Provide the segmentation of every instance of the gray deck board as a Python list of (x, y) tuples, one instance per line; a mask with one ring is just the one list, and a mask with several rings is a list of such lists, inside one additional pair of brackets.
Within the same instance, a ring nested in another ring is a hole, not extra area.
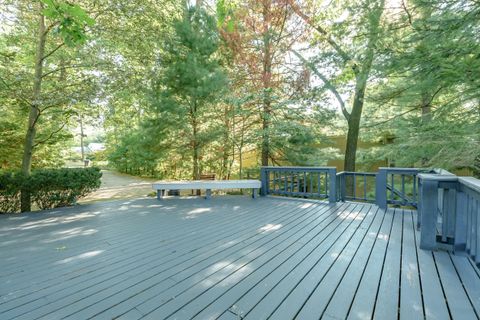
[[(381, 320), (384, 319), (392, 319), (397, 318), (398, 312), (399, 291), (398, 289), (400, 282), (401, 253), (402, 245), (402, 232), (403, 218), (400, 213), (402, 209), (395, 209), (394, 220), (392, 230), (390, 234), (390, 238), (387, 249), (385, 260), (383, 264), (383, 270), (381, 276), (373, 318)], [(371, 285), (374, 287), (375, 283)]]
[(398, 209), (380, 210), (376, 205), (357, 203), (339, 203), (331, 205), (322, 201), (268, 197), (253, 200), (245, 197), (216, 197), (207, 202), (202, 199), (167, 199), (161, 203), (154, 200), (113, 201), (19, 216), (11, 215), (0, 216), (0, 319), (295, 319), (395, 319), (477, 319), (480, 311), (480, 274), (469, 258), (445, 252), (428, 252), (418, 248), (419, 232), (414, 228), (415, 211)]
[(424, 318), (423, 301), (421, 291), (421, 282), (419, 272), (417, 257), (417, 249), (414, 228), (413, 213), (409, 210), (405, 210), (401, 213), (403, 216), (403, 234), (401, 264), (400, 317), (402, 319), (408, 320), (413, 319), (420, 319)]

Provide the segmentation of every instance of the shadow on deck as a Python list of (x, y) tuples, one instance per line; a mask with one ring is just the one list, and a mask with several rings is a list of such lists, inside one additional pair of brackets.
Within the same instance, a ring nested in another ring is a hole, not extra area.
[(398, 209), (380, 210), (376, 205), (357, 203), (337, 203), (269, 197), (254, 200), (244, 197), (218, 197), (207, 201), (200, 199), (168, 199), (160, 203), (154, 200), (114, 201), (28, 215), (0, 217), (0, 319), (110, 319), (114, 318), (127, 319), (295, 319), (396, 319), (477, 319), (480, 313), (480, 275), (470, 258), (441, 251), (431, 252), (418, 249), (419, 234), (415, 227), (416, 211)]

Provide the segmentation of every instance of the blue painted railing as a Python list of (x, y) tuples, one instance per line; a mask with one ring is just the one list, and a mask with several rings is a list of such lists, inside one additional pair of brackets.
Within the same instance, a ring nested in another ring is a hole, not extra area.
[(328, 198), (330, 202), (343, 201), (359, 201), (376, 203), (382, 208), (386, 208), (388, 204), (417, 207), (418, 201), (418, 191), (417, 176), (420, 171), (419, 169), (393, 168), (380, 168), (378, 173), (364, 172), (336, 172), (336, 167), (261, 167), (262, 190), (260, 194), (265, 195), (269, 194), (286, 196), (303, 197)]
[(336, 202), (336, 168), (332, 167), (261, 167), (261, 180), (262, 182), (261, 195), (267, 195), (267, 194), (298, 197), (303, 197), (328, 198), (330, 202)]
[(375, 193), (376, 173), (366, 172), (353, 172), (344, 171), (337, 173), (337, 201), (350, 201), (375, 202)]
[(270, 194), (275, 195), (302, 197), (328, 198), (329, 202), (346, 201), (350, 200), (376, 203), (381, 208), (386, 209), (390, 203), (392, 205), (413, 207), (418, 209), (417, 226), (421, 231), (420, 236), (420, 247), (424, 249), (431, 249), (444, 248), (468, 252), (477, 264), (480, 264), (480, 180), (470, 177), (458, 177), (444, 170), (439, 169), (431, 170), (411, 168), (380, 168), (378, 173), (356, 172), (341, 172), (337, 173), (335, 167), (262, 167), (261, 172), (262, 187), (261, 194), (266, 195)]
[(458, 177), (450, 173), (444, 171), (436, 174), (419, 174), (420, 192), (420, 206), (418, 210), (418, 219), (417, 224), (421, 231), (421, 238), (420, 245), (422, 249), (435, 249), (445, 247), (460, 251), (465, 250), (478, 265), (480, 262), (480, 180), (470, 177)]
[(417, 208), (418, 206), (418, 175), (422, 170), (414, 168), (392, 168), (380, 167), (376, 177), (376, 202), (380, 208), (386, 209), (388, 204), (404, 206), (411, 206)]

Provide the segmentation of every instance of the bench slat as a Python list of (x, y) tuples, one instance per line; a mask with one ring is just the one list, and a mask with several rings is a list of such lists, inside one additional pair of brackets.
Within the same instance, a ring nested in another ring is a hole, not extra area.
[(193, 181), (163, 181), (155, 182), (152, 187), (155, 190), (170, 190), (175, 189), (179, 190), (194, 189), (225, 189), (248, 188), (261, 188), (261, 182), (257, 180), (227, 180), (207, 181), (195, 180)]

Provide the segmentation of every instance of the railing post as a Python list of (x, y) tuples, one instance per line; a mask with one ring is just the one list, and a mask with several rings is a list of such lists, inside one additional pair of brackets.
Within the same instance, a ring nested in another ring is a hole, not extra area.
[(455, 227), (454, 250), (465, 250), (466, 246), (467, 234), (467, 204), (468, 198), (465, 192), (457, 191), (456, 196), (456, 204)]
[(345, 177), (345, 173), (343, 172), (341, 172), (337, 174), (338, 179), (337, 180), (337, 184), (338, 200), (344, 202), (345, 200), (346, 192)]
[(376, 203), (379, 208), (383, 209), (387, 209), (387, 169), (385, 168), (379, 168), (379, 170), (376, 176)]
[(330, 168), (328, 169), (329, 179), (329, 202), (332, 203), (336, 202), (337, 201), (336, 196), (336, 168)]
[(434, 178), (429, 178), (430, 175), (419, 175), (421, 182), (420, 186), (421, 190), (421, 196), (420, 200), (421, 204), (421, 220), (420, 247), (421, 249), (432, 250), (436, 249), (437, 243), (436, 239), (437, 231), (438, 196), (438, 181)]
[(262, 196), (266, 196), (269, 192), (268, 187), (269, 189), (269, 180), (268, 182), (269, 176), (267, 168), (263, 167), (262, 167), (260, 172), (261, 178), (261, 188), (260, 195)]

